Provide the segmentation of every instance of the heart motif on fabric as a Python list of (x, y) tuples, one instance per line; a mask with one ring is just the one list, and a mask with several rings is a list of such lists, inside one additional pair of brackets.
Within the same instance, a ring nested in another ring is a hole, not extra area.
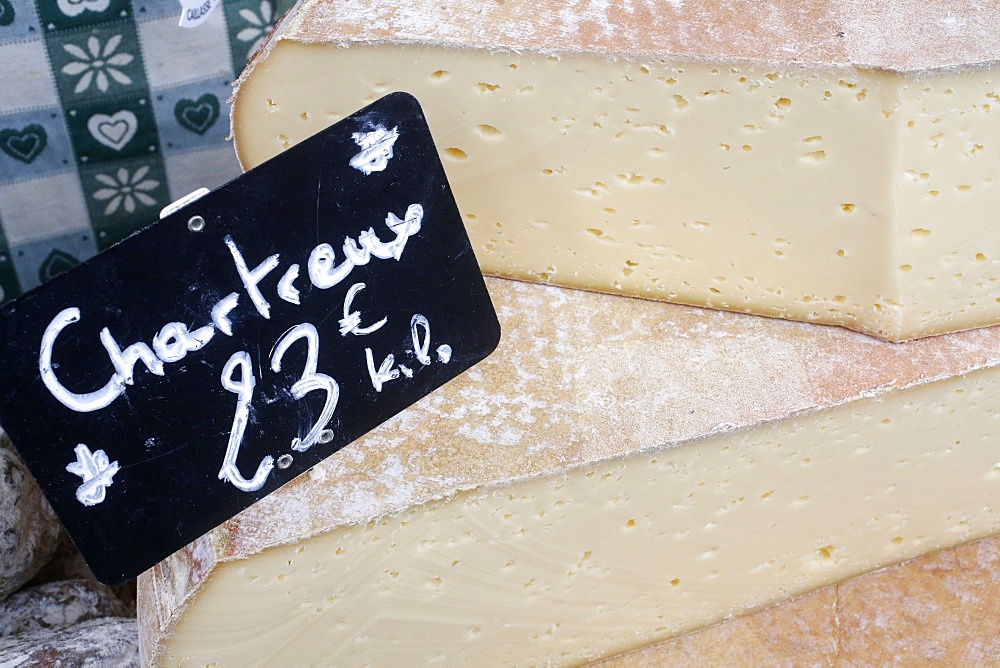
[(57, 0), (57, 5), (60, 11), (67, 17), (75, 17), (86, 11), (102, 12), (108, 9), (110, 5), (110, 0)]
[(138, 128), (138, 119), (132, 111), (122, 110), (112, 115), (98, 114), (91, 116), (87, 123), (88, 130), (93, 138), (100, 143), (116, 151), (121, 151), (135, 135)]
[(55, 247), (43, 262), (39, 269), (39, 280), (43, 283), (71, 268), (79, 264), (79, 260), (72, 255)]
[(0, 150), (21, 162), (30, 163), (41, 154), (47, 144), (47, 133), (41, 125), (31, 124), (20, 130), (12, 129), (6, 129), (0, 130)]
[(220, 114), (220, 106), (218, 98), (214, 94), (206, 93), (195, 101), (185, 98), (178, 101), (174, 108), (174, 115), (181, 126), (197, 134), (202, 135), (215, 124)]
[(8, 0), (0, 0), (0, 26), (5, 26), (9, 25), (14, 21), (15, 15), (15, 11), (10, 1)]

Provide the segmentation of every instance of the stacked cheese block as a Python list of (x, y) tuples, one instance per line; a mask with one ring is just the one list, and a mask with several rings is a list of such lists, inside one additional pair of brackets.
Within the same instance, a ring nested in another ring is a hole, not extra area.
[(1000, 209), (997, 59), (1000, 54), (1000, 9), (952, 1), (873, 3), (856, 0), (799, 0), (626, 3), (568, 2), (352, 2), (302, 2), (244, 75), (235, 103), (234, 130), (240, 160), (250, 168), (389, 91), (408, 90), (424, 104), (483, 270), (491, 274), (847, 326), (896, 341), (1000, 321), (995, 283), (1000, 275), (996, 210)]
[(494, 279), (488, 282), (506, 337), (491, 358), (140, 578), (140, 624), (145, 660), (157, 663), (267, 664), (429, 662), (577, 663), (628, 651), (909, 558), (999, 532), (1000, 457), (991, 442), (1000, 421), (1000, 328), (969, 329), (999, 321), (1000, 203), (1000, 67), (1000, 10), (953, 3), (875, 5), (850, 1), (711, 3), (457, 3), (307, 0), (279, 25), (240, 81), (233, 111), (237, 154), (248, 169), (391, 90), (408, 90), (422, 102), (484, 271), (502, 276), (844, 326), (897, 341), (955, 330), (967, 331), (895, 344), (838, 328)]
[(569, 663), (606, 656), (719, 621), (892, 562), (997, 532), (998, 427), (1000, 327), (893, 344), (841, 329), (493, 279), (488, 282), (506, 332), (500, 348), (486, 361), (139, 578), (140, 625), (146, 657), (153, 662), (244, 665), (249, 657), (270, 666), (321, 663), (417, 664), (439, 657), (450, 663)]

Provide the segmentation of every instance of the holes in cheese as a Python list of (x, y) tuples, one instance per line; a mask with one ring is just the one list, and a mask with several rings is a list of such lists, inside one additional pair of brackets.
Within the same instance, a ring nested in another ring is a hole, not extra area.
[[(966, 259), (961, 282), (927, 281), (943, 272), (941, 257), (975, 237), (986, 252), (1000, 244), (994, 213), (1000, 209), (1000, 190), (994, 183), (1000, 128), (989, 116), (999, 98), (1000, 75), (991, 67), (934, 69), (792, 63), (775, 55), (776, 62), (690, 60), (587, 49), (560, 50), (540, 36), (537, 45), (477, 46), (476, 38), (460, 36), (462, 23), (513, 10), (507, 3), (471, 19), (456, 8), (427, 7), (428, 13), (448, 12), (449, 38), (405, 43), (350, 32), (346, 24), (330, 24), (329, 45), (300, 43), (292, 27), (275, 37), (243, 79), (234, 102), (234, 135), (241, 162), (249, 168), (318, 129), (334, 113), (343, 116), (385, 91), (403, 89), (420, 99), (441, 149), (459, 204), (480, 214), (469, 230), (485, 272), (532, 280), (552, 264), (561, 267), (557, 281), (565, 285), (843, 325), (897, 341), (1000, 320), (992, 286), (1000, 277), (1000, 263)], [(648, 226), (605, 230), (620, 242), (620, 251), (586, 244), (595, 237), (578, 233), (604, 220), (604, 208), (615, 208), (622, 221), (642, 220)], [(710, 291), (709, 279), (721, 270), (758, 277), (754, 290)], [(766, 229), (768, 235), (794, 238), (794, 247), (777, 256), (747, 233)], [(668, 247), (689, 260), (681, 271), (642, 251), (648, 247)], [(713, 220), (712, 234), (699, 239), (678, 232), (686, 220)], [(643, 261), (649, 270), (622, 277), (620, 268), (628, 257)], [(491, 230), (496, 221), (505, 223), (504, 244), (492, 246)], [(866, 306), (884, 297), (900, 306), (879, 312)], [(863, 246), (866, 252), (837, 257), (838, 249)], [(923, 244), (909, 230), (935, 230)], [(530, 21), (547, 21), (545, 11), (532, 8)], [(920, 271), (897, 273), (900, 258)], [(837, 294), (853, 296), (845, 305), (832, 300)], [(542, 231), (530, 222), (540, 219), (552, 223)], [(321, 78), (323, 87), (296, 83)], [(564, 181), (542, 180), (560, 173)]]

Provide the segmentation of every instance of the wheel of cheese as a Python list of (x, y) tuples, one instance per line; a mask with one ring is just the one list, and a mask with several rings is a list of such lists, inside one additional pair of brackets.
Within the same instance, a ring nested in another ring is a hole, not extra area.
[(220, 665), (419, 664), (524, 665), (575, 664), (633, 650), (913, 557), (1000, 532), (996, 435), (1000, 429), (1000, 328), (985, 328), (896, 345), (846, 330), (490, 278), (488, 285), (505, 333), (497, 353), (140, 577), (139, 618), (144, 658), (150, 665)]
[(834, 0), (573, 2), (425, 0), (402, 2), (305, 0), (280, 24), (237, 84), (232, 133), (244, 168), (257, 164), (390, 91), (407, 90), (422, 102), (484, 271), (499, 276), (844, 326), (896, 341), (1000, 322), (1000, 172), (1000, 7), (994, 3)]

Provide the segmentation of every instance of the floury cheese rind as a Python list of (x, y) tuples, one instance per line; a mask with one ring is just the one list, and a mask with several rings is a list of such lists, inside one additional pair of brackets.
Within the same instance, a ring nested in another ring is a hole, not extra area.
[(485, 273), (561, 285), (844, 326), (895, 341), (1000, 322), (1000, 67), (1000, 6), (994, 3), (834, 0), (670, 2), (405, 2), (303, 0), (278, 27), (237, 83), (232, 131), (243, 167), (250, 168), (389, 91), (407, 90), (422, 103)]
[(1000, 531), (1000, 463), (995, 436), (1000, 430), (1000, 328), (985, 328), (895, 345), (845, 330), (490, 278), (489, 286), (505, 335), (496, 354), (142, 576), (139, 583), (139, 614), (144, 660), (155, 665), (419, 664), (439, 659), (454, 663), (566, 664), (598, 659), (679, 635), (873, 569)]

